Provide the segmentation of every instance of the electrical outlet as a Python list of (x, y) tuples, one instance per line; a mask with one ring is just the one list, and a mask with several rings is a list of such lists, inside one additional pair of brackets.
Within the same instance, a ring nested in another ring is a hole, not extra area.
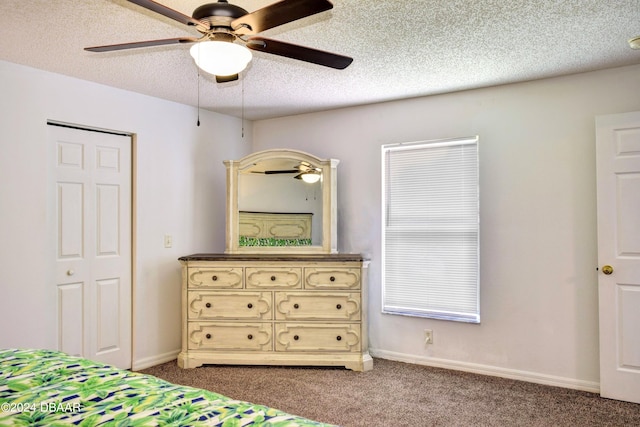
[(425, 329), (424, 332), (424, 338), (425, 344), (433, 344), (433, 331), (429, 329)]

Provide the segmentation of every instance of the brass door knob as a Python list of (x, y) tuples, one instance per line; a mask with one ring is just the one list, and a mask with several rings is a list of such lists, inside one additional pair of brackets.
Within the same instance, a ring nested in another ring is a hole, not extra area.
[(613, 267), (609, 265), (606, 265), (602, 267), (602, 271), (605, 275), (609, 275), (613, 273)]

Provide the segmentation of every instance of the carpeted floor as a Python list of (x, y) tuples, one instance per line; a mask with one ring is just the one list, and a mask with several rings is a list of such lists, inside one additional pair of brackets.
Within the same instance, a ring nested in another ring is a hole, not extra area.
[(179, 369), (174, 361), (141, 371), (175, 383), (206, 389), (237, 399), (270, 406), (294, 414), (315, 420), (347, 427), (456, 426), (640, 426), (640, 405), (600, 398), (597, 394), (500, 378), (409, 364), (375, 358), (373, 371), (364, 373), (332, 368), (297, 368), (279, 367), (209, 366), (188, 370)]

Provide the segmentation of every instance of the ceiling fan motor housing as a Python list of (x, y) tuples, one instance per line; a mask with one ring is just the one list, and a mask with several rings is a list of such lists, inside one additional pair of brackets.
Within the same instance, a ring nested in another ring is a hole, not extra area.
[(221, 26), (231, 28), (230, 23), (234, 20), (249, 13), (244, 9), (238, 6), (229, 3), (225, 0), (220, 0), (216, 3), (205, 4), (195, 9), (192, 15), (193, 18), (201, 21), (208, 22), (212, 28)]

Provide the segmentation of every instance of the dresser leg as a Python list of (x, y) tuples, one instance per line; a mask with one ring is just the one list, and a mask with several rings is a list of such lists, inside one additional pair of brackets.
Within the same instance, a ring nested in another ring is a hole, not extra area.
[(345, 368), (351, 370), (360, 372), (364, 372), (369, 371), (373, 369), (373, 360), (368, 353), (363, 355), (363, 359), (352, 362), (345, 363)]
[(186, 356), (182, 351), (178, 356), (177, 359), (177, 364), (180, 368), (185, 369), (190, 369), (199, 367), (203, 365), (203, 362), (195, 360)]
[(363, 355), (363, 371), (369, 371), (373, 369), (373, 358), (368, 354), (370, 353), (365, 353), (367, 354)]

